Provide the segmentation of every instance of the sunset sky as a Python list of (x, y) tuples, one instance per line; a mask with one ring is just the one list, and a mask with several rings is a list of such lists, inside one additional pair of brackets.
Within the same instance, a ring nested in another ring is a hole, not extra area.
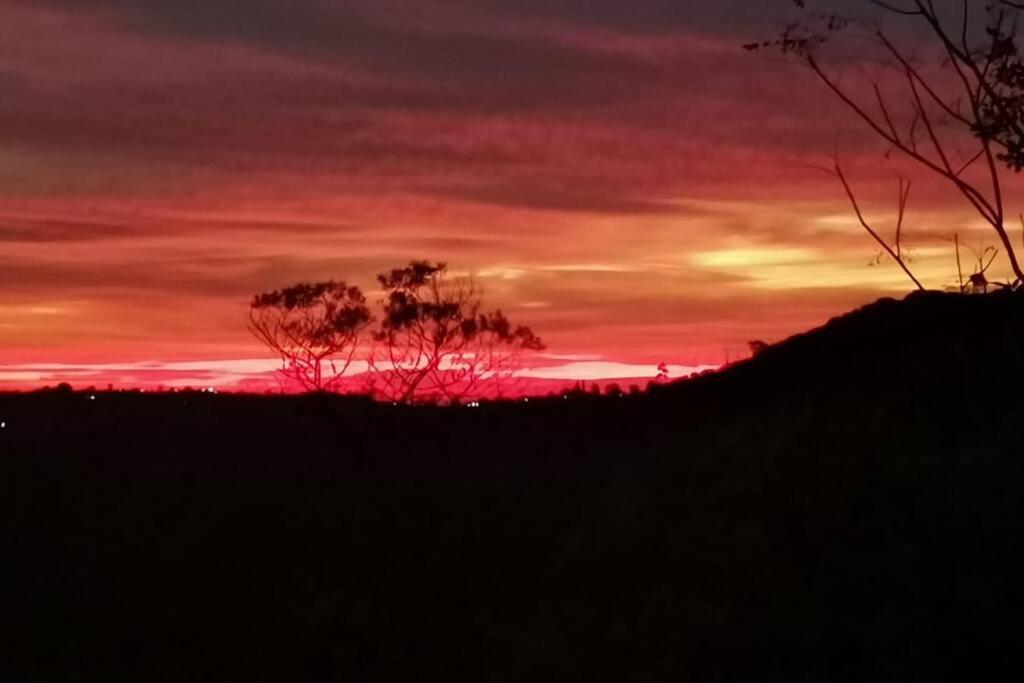
[[(445, 260), (453, 270), (475, 273), (491, 303), (534, 328), (549, 345), (541, 377), (649, 376), (662, 360), (679, 372), (745, 355), (749, 339), (778, 340), (880, 296), (907, 293), (907, 283), (893, 264), (870, 266), (876, 250), (857, 225), (836, 179), (823, 171), (838, 149), (873, 219), (892, 225), (897, 171), (881, 158), (883, 151), (805, 70), (778, 57), (745, 52), (740, 44), (774, 34), (791, 13), (789, 1), (696, 0), (5, 0), (0, 12), (0, 386), (35, 386), (65, 379), (75, 384), (212, 384), (228, 387), (268, 369), (267, 355), (244, 328), (246, 306), (253, 293), (302, 281), (336, 278), (373, 290), (375, 272), (419, 258)], [(915, 181), (908, 226), (917, 270), (929, 287), (956, 282), (950, 237), (955, 230), (978, 248), (986, 242), (960, 200), (923, 178)]]

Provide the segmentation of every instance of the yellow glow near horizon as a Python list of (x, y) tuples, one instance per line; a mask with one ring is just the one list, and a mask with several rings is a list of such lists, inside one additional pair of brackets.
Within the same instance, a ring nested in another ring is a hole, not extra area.
[(692, 262), (697, 266), (709, 268), (738, 268), (795, 264), (818, 261), (821, 257), (819, 250), (811, 248), (739, 248), (694, 253), (691, 257)]

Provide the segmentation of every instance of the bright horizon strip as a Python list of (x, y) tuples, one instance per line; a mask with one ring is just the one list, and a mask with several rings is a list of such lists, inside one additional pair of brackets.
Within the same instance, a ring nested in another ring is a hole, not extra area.
[[(267, 387), (276, 386), (280, 362), (270, 359), (237, 359), (217, 361), (190, 361), (75, 364), (49, 363), (0, 365), (0, 390), (31, 390), (66, 382), (77, 388), (88, 386), (103, 387), (110, 384), (117, 388), (154, 388), (211, 387), (222, 390), (253, 388), (258, 384)], [(543, 366), (523, 368), (515, 373), (518, 378), (564, 382), (596, 382), (609, 383), (618, 380), (654, 380), (658, 374), (658, 366), (595, 360), (586, 360)], [(669, 378), (676, 379), (718, 368), (710, 365), (694, 366), (667, 364)], [(364, 362), (357, 362), (345, 376), (355, 378), (371, 372)]]

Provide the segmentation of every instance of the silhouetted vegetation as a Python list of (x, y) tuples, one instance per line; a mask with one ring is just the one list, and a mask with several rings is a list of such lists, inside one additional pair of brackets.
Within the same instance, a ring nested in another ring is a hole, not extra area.
[(4, 680), (287, 681), (661, 681), (1012, 680), (1016, 675), (1024, 505), (1023, 423), (1013, 397), (1024, 376), (1024, 298), (1002, 290), (980, 297), (927, 293), (875, 303), (816, 330), (761, 350), (757, 357), (691, 381), (653, 385), (650, 392), (486, 403), (476, 407), (407, 407), (323, 394), (269, 397), (195, 393), (85, 395), (68, 391), (0, 396), (0, 602), (9, 630), (0, 667)]
[(769, 344), (763, 341), (759, 340), (753, 340), (748, 343), (752, 357), (756, 357), (769, 348)]
[[(291, 387), (315, 391), (359, 390), (386, 401), (404, 403), (458, 403), (473, 397), (499, 398), (517, 394), (522, 380), (518, 375), (524, 355), (545, 349), (543, 342), (529, 327), (514, 324), (499, 310), (485, 311), (483, 292), (470, 276), (450, 277), (446, 264), (417, 261), (377, 276), (382, 289), (380, 326), (368, 333), (374, 318), (360, 288), (333, 281), (297, 285), (255, 296), (250, 305), (250, 331), (282, 360), (282, 372)], [(363, 358), (369, 371), (355, 381), (348, 373), (355, 359)]]
[(378, 279), (385, 292), (382, 320), (371, 362), (374, 393), (387, 400), (403, 402), (457, 403), (468, 397), (479, 396), (502, 397), (512, 388), (523, 352), (543, 351), (544, 345), (528, 326), (514, 326), (500, 310), (489, 312), (483, 310), (483, 293), (470, 277), (448, 277), (446, 264), (415, 261), (407, 266), (379, 275)]
[(358, 287), (347, 285), (343, 282), (329, 281), (311, 284), (302, 283), (283, 289), (256, 295), (250, 304), (249, 330), (282, 360), (282, 374), (299, 388), (315, 391), (331, 390), (339, 385), (355, 357), (364, 333), (372, 319), (365, 297)]
[[(1017, 174), (1024, 166), (1024, 63), (1018, 43), (1021, 4), (1001, 0), (945, 4), (922, 0), (899, 2), (863, 1), (864, 7), (878, 9), (890, 20), (905, 20), (910, 30), (906, 33), (850, 14), (811, 11), (804, 0), (793, 0), (805, 13), (805, 20), (788, 25), (778, 38), (744, 46), (751, 50), (773, 48), (800, 59), (833, 94), (894, 151), (948, 182), (995, 232), (1015, 278), (1012, 287), (1020, 284), (1024, 276), (1006, 221), (1015, 219), (1007, 214), (1003, 168)], [(921, 290), (922, 286), (910, 270), (899, 244), (909, 185), (901, 182), (896, 246), (890, 245), (865, 219), (837, 159), (835, 169), (863, 227)], [(859, 84), (841, 78), (843, 44), (848, 39), (854, 40), (859, 63), (871, 62), (885, 67)], [(923, 31), (931, 40), (922, 46), (916, 32)]]

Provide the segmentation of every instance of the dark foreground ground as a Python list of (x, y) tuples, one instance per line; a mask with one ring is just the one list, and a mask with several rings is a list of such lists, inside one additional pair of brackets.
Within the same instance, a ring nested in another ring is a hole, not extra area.
[(1024, 425), (1019, 397), (1024, 377), (1024, 300), (1008, 295), (969, 299), (935, 295), (873, 305), (724, 372), (640, 397), (543, 401), (456, 409), (404, 409), (322, 397), (270, 398), (213, 395), (40, 394), (0, 397), (0, 580), (0, 679), (7, 681), (444, 681), (910, 681), (1019, 679), (1024, 621), (1020, 552), (1024, 539)]

